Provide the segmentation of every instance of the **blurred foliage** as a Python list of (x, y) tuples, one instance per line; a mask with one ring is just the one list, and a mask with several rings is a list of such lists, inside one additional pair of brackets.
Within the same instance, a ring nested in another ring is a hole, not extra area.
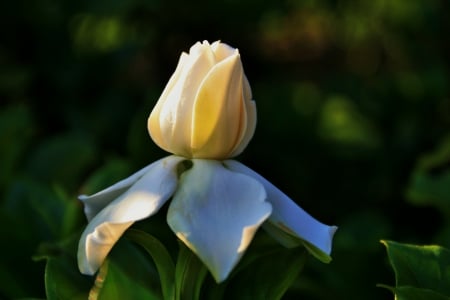
[[(149, 139), (146, 129), (147, 118), (175, 67), (180, 53), (199, 40), (220, 40), (239, 48), (258, 108), (258, 124), (255, 136), (247, 149), (238, 159), (267, 178), (294, 199), (306, 210), (325, 223), (338, 225), (332, 263), (327, 266), (310, 259), (285, 297), (295, 299), (379, 299), (392, 297), (390, 292), (375, 285), (394, 280), (380, 239), (421, 244), (439, 244), (450, 248), (449, 134), (450, 124), (450, 39), (450, 3), (444, 0), (391, 1), (315, 0), (192, 2), (152, 0), (110, 1), (30, 1), (4, 1), (0, 3), (0, 228), (2, 239), (0, 262), (0, 298), (45, 297), (44, 278), (45, 262), (38, 257), (65, 254), (58, 245), (78, 234), (86, 223), (77, 194), (95, 192), (166, 154)], [(46, 268), (58, 268), (57, 260)]]

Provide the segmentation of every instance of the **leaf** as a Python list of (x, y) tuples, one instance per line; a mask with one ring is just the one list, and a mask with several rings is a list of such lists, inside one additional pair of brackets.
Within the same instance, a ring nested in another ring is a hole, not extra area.
[(158, 275), (153, 265), (146, 254), (129, 241), (125, 239), (120, 239), (109, 254), (107, 259), (101, 267), (96, 277), (95, 283), (89, 294), (89, 300), (95, 300), (130, 299), (162, 299)]
[(95, 158), (95, 146), (84, 137), (73, 134), (64, 134), (66, 135), (57, 136), (46, 140), (37, 146), (35, 151), (30, 155), (27, 170), (30, 175), (42, 181), (56, 183), (63, 181), (65, 186), (70, 186), (75, 188), (80, 180), (82, 174), (88, 168)]
[(93, 194), (111, 185), (130, 175), (131, 171), (132, 171), (127, 161), (116, 158), (112, 158), (102, 166), (90, 175), (83, 185), (82, 190), (82, 194)]
[(396, 298), (396, 300), (449, 300), (450, 298), (446, 296), (431, 290), (418, 288), (409, 286), (401, 286), (403, 287), (391, 288), (389, 289), (395, 294)]
[[(419, 289), (430, 290), (436, 293), (440, 293), (444, 295), (450, 295), (450, 251), (440, 246), (423, 246), (406, 244), (402, 244), (397, 242), (384, 240), (382, 242), (386, 247), (390, 263), (394, 270), (396, 279), (396, 289), (407, 286)], [(408, 289), (402, 292), (409, 293)]]
[(23, 105), (4, 107), (0, 112), (0, 183), (0, 191), (7, 185), (17, 171), (21, 159), (25, 155), (26, 147), (31, 143), (31, 139), (35, 131), (35, 126), (28, 108)]
[(410, 202), (419, 205), (433, 205), (439, 208), (441, 211), (450, 215), (450, 145), (450, 136), (446, 136), (435, 150), (420, 157), (416, 164), (415, 169), (410, 179), (408, 187), (406, 191), (406, 195)]
[(47, 244), (45, 248), (43, 256), (47, 261), (45, 272), (45, 283), (47, 300), (64, 300), (69, 299), (78, 300), (87, 299), (90, 286), (92, 285), (92, 278), (82, 275), (78, 270), (76, 259), (76, 251), (79, 234), (73, 236), (68, 240), (59, 244)]
[(247, 263), (243, 260), (244, 267), (237, 269), (229, 283), (226, 290), (224, 299), (259, 299), (263, 300), (281, 299), (297, 277), (301, 271), (306, 260), (307, 254), (303, 247), (291, 249), (282, 248), (278, 246), (267, 252), (254, 258), (249, 258), (251, 262)]
[(151, 235), (142, 231), (134, 229), (129, 229), (124, 236), (143, 247), (152, 258), (155, 264), (159, 274), (161, 285), (163, 295), (165, 300), (174, 299), (174, 294), (175, 285), (174, 287), (175, 277), (175, 268), (174, 264), (170, 255), (164, 246), (161, 242)]
[(450, 212), (450, 170), (449, 170), (438, 175), (432, 175), (422, 172), (418, 172), (414, 173), (411, 179), (407, 194), (410, 201), (416, 204), (432, 204), (440, 208), (445, 211)]
[(175, 271), (176, 297), (177, 300), (182, 300), (186, 299), (193, 300), (200, 299), (201, 288), (204, 280), (207, 274), (207, 270), (204, 265), (193, 252), (182, 243), (180, 242), (180, 248)]

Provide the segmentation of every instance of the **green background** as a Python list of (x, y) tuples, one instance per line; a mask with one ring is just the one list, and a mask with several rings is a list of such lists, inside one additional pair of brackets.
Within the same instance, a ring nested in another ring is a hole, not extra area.
[(450, 3), (444, 0), (302, 1), (143, 1), (77, 1), (31, 0), (27, 1), (2, 1), (0, 5), (0, 260), (0, 298), (44, 297), (44, 261), (35, 261), (31, 258), (52, 243), (79, 232), (85, 225), (81, 204), (76, 199), (77, 194), (95, 191), (166, 155), (149, 138), (146, 127), (147, 118), (177, 63), (179, 55), (197, 41), (221, 41), (239, 49), (258, 109), (258, 124), (254, 138), (238, 159), (273, 183), (319, 220), (340, 226), (335, 238), (332, 263), (327, 266), (311, 258), (285, 298), (310, 299), (392, 299), (391, 293), (375, 284), (393, 284), (395, 279), (380, 239), (419, 244), (439, 244), (450, 248), (450, 87)]

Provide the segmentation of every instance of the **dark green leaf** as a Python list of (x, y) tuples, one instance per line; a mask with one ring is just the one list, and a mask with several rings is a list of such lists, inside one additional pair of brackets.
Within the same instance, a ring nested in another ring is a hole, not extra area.
[(182, 243), (179, 242), (180, 248), (175, 270), (176, 290), (176, 299), (179, 300), (186, 300), (184, 299), (195, 300), (200, 299), (200, 294), (202, 285), (207, 274), (207, 270), (203, 263), (199, 259), (193, 252)]
[(43, 181), (54, 183), (64, 182), (65, 186), (70, 186), (75, 188), (79, 183), (81, 175), (93, 161), (95, 156), (95, 149), (92, 143), (84, 137), (73, 134), (66, 134), (48, 139), (39, 145), (29, 158), (28, 171), (30, 175)]
[(153, 265), (146, 254), (126, 239), (121, 239), (114, 247), (108, 256), (108, 258), (102, 266), (96, 277), (95, 283), (90, 292), (90, 300), (97, 300), (132, 299), (147, 299), (151, 300), (155, 299), (159, 300), (162, 299), (161, 290), (158, 275)]
[(395, 295), (395, 299), (398, 300), (449, 300), (450, 298), (446, 296), (431, 290), (418, 288), (409, 286), (404, 286), (400, 287), (394, 288), (389, 288)]
[(298, 276), (302, 269), (306, 259), (307, 255), (304, 248), (285, 249), (286, 248), (277, 247), (252, 259), (250, 263), (244, 263), (244, 267), (237, 269), (229, 283), (226, 290), (224, 299), (259, 299), (263, 300), (281, 299), (291, 285)]
[(34, 132), (34, 126), (31, 113), (27, 107), (21, 105), (19, 106), (12, 106), (0, 111), (0, 181), (0, 191), (11, 180), (13, 175), (17, 175), (17, 167), (24, 155), (27, 147), (31, 142), (31, 138)]
[(47, 245), (44, 256), (47, 258), (47, 263), (45, 273), (45, 280), (47, 299), (50, 300), (83, 300), (87, 299), (90, 287), (92, 284), (92, 278), (81, 274), (78, 269), (76, 259), (76, 252), (79, 235), (74, 235), (72, 238), (61, 244)]
[(434, 205), (445, 211), (450, 212), (450, 170), (437, 175), (431, 175), (421, 172), (416, 172), (411, 179), (409, 188), (407, 194), (409, 198), (413, 203), (425, 205), (430, 204)]
[(420, 157), (416, 165), (415, 170), (412, 175), (409, 184), (406, 195), (412, 203), (422, 205), (433, 205), (437, 207), (445, 213), (450, 214), (450, 171), (449, 167), (450, 159), (450, 137), (444, 138), (441, 143), (435, 150)]
[(170, 255), (162, 243), (158, 241), (155, 237), (142, 231), (134, 229), (129, 229), (126, 233), (126, 237), (135, 242), (144, 248), (151, 256), (155, 264), (159, 274), (163, 295), (165, 300), (170, 300), (174, 299), (175, 291), (175, 268), (174, 264)]
[(85, 182), (82, 189), (82, 193), (87, 194), (92, 194), (97, 192), (121, 180), (130, 175), (132, 170), (131, 171), (129, 165), (126, 160), (116, 159), (112, 158), (106, 163), (94, 172)]

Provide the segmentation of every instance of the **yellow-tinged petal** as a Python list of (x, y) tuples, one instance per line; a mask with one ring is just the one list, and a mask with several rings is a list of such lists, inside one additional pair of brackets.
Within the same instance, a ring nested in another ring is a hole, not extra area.
[(253, 136), (255, 131), (257, 118), (256, 109), (256, 105), (254, 101), (250, 100), (251, 101), (245, 101), (243, 105), (244, 105), (245, 113), (244, 112), (245, 117), (243, 117), (242, 124), (241, 135), (235, 147), (229, 156), (230, 157), (234, 157), (240, 154), (247, 146)]
[(230, 56), (234, 55), (236, 50), (236, 49), (233, 48), (224, 43), (220, 43), (220, 41), (217, 41), (211, 44), (211, 48), (213, 51), (217, 62), (219, 62)]
[(213, 67), (200, 86), (195, 102), (192, 119), (191, 147), (193, 153), (193, 157), (210, 158), (218, 159), (228, 157), (236, 143), (236, 139), (239, 135), (241, 113), (242, 73), (242, 66), (240, 63), (239, 54), (236, 53)]
[(169, 82), (148, 119), (148, 129), (153, 140), (163, 149), (174, 154), (190, 158), (222, 159), (237, 155), (246, 147), (254, 132), (256, 121), (255, 103), (251, 101), (251, 90), (243, 71), (238, 50), (219, 42), (215, 42), (211, 45), (205, 41), (193, 45), (188, 54), (183, 53), (174, 75)]

